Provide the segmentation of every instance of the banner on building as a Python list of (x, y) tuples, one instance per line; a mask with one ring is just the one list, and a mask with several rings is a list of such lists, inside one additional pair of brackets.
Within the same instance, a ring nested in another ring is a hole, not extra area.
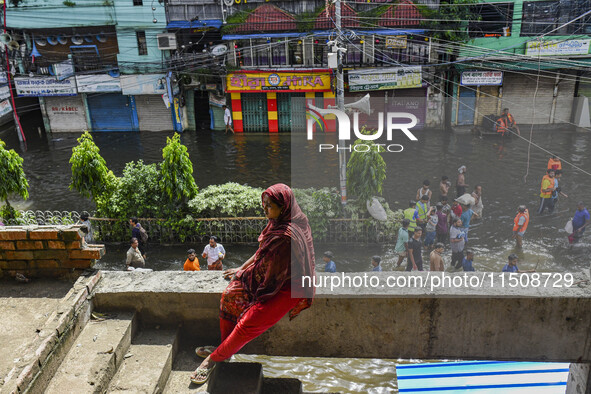
[(1, 102), (0, 103), (0, 117), (12, 112), (12, 107), (9, 100), (5, 100)]
[(7, 84), (6, 86), (1, 86), (0, 89), (0, 100), (3, 100), (10, 97), (11, 96), (10, 92), (10, 88)]
[(0, 84), (6, 83), (8, 82), (7, 73), (6, 71), (2, 71), (1, 73), (0, 71)]
[(405, 35), (400, 35), (398, 36), (387, 36), (386, 39), (386, 45), (385, 43), (386, 48), (401, 49), (403, 49), (407, 47), (407, 36)]
[(258, 71), (229, 73), (226, 80), (226, 92), (284, 92), (288, 91), (303, 92), (320, 92), (331, 91), (331, 78), (329, 70), (296, 70), (287, 72), (268, 72)]
[(586, 40), (546, 41), (542, 42), (532, 41), (526, 43), (526, 55), (531, 56), (553, 56), (576, 55), (588, 55), (591, 41), (590, 39), (584, 39)]
[(422, 74), (420, 66), (410, 66), (408, 67), (382, 68), (380, 69), (368, 69), (357, 71), (353, 71), (349, 72), (349, 91), (353, 92), (362, 91), (400, 89), (422, 87)]
[(461, 73), (461, 86), (501, 86), (503, 82), (503, 71), (466, 71)]
[(209, 104), (215, 106), (222, 107), (220, 106), (226, 105), (226, 97), (225, 95), (221, 95), (219, 96), (213, 92), (209, 92)]
[(53, 64), (52, 68), (54, 69), (55, 76), (58, 81), (61, 81), (74, 75), (75, 74), (74, 69), (73, 61), (70, 59), (59, 63)]
[(69, 96), (77, 94), (75, 79), (74, 77), (59, 81), (54, 77), (49, 77), (37, 76), (35, 77), (19, 77), (14, 79), (16, 90), (18, 96), (28, 96), (32, 97), (47, 96)]
[(77, 88), (79, 93), (111, 92), (121, 92), (121, 85), (119, 77), (112, 77), (107, 74), (103, 74), (99, 75), (80, 75), (76, 76), (76, 80)]
[(167, 93), (166, 82), (166, 74), (138, 74), (136, 75), (124, 75), (120, 77), (121, 88), (124, 95), (147, 95), (156, 94), (160, 95)]

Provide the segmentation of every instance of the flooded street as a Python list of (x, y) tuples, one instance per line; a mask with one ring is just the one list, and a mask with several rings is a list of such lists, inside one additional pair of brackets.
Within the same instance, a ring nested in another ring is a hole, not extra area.
[[(441, 175), (447, 175), (454, 183), (459, 165), (467, 165), (466, 181), (471, 189), (476, 183), (483, 186), (484, 218), (472, 222), (469, 246), (476, 251), (475, 264), (477, 270), (498, 271), (505, 264), (507, 255), (513, 252), (512, 227), (517, 205), (527, 204), (531, 218), (520, 256), (520, 267), (542, 271), (578, 271), (589, 266), (588, 252), (591, 246), (588, 235), (577, 245), (569, 247), (563, 227), (573, 214), (578, 200), (586, 200), (591, 190), (591, 177), (564, 162), (561, 188), (570, 198), (562, 197), (554, 213), (540, 216), (535, 213), (539, 202), (539, 188), (549, 155), (532, 145), (529, 160), (529, 174), (524, 184), (524, 176), (528, 170), (528, 142), (515, 137), (505, 141), (495, 138), (483, 139), (467, 134), (451, 134), (444, 131), (419, 131), (417, 142), (397, 141), (405, 146), (402, 153), (384, 153), (387, 170), (383, 196), (393, 209), (405, 209), (424, 179), (430, 180), (434, 198), (439, 197), (438, 185)], [(194, 168), (194, 175), (199, 188), (231, 181), (262, 187), (278, 182), (286, 182), (295, 187), (338, 187), (338, 158), (335, 152), (318, 153), (316, 144), (312, 144), (299, 134), (244, 134), (226, 135), (220, 132), (183, 133), (182, 142), (187, 146)], [(78, 134), (55, 134), (43, 139), (29, 139), (27, 151), (22, 151), (14, 133), (5, 132), (0, 137), (21, 154), (29, 181), (30, 200), (16, 204), (24, 209), (43, 210), (92, 210), (92, 203), (68, 188), (70, 173), (69, 159)], [(94, 133), (94, 138), (110, 168), (119, 176), (126, 162), (141, 159), (148, 163), (160, 161), (162, 148), (169, 133)], [(534, 130), (533, 142), (585, 170), (591, 169), (591, 157), (585, 153), (591, 142), (590, 134), (558, 130), (551, 132)], [(365, 251), (353, 246), (335, 254), (335, 260), (342, 271), (363, 271), (369, 268), (367, 257), (378, 252), (385, 258), (384, 269), (392, 269), (394, 262), (393, 246), (382, 246)], [(176, 259), (184, 258), (176, 249), (154, 251), (154, 269), (174, 269)], [(336, 135), (316, 135), (317, 142), (336, 143)], [(107, 254), (104, 264), (111, 267), (120, 258), (113, 256), (124, 251)], [(234, 256), (236, 264), (251, 252), (248, 247)], [(295, 157), (291, 157), (292, 143), (306, 147)], [(522, 134), (529, 137), (529, 129), (524, 127)], [(318, 245), (322, 249), (331, 247)]]

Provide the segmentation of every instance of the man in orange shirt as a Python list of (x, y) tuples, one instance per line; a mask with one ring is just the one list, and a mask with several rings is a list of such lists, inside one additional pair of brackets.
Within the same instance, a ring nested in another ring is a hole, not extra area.
[(185, 262), (183, 267), (184, 271), (200, 271), (200, 268), (199, 261), (196, 257), (196, 251), (193, 249), (189, 249), (187, 252), (188, 256), (186, 261)]

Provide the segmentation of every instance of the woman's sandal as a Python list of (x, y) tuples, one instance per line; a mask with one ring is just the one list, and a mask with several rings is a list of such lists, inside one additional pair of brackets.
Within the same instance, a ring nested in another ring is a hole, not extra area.
[(196, 355), (202, 358), (206, 358), (213, 353), (216, 349), (216, 347), (214, 346), (204, 346), (200, 347), (197, 347), (195, 350)]
[(206, 383), (217, 364), (217, 363), (210, 368), (199, 368), (195, 371), (196, 375), (195, 377), (191, 377), (191, 382), (197, 385), (200, 385)]

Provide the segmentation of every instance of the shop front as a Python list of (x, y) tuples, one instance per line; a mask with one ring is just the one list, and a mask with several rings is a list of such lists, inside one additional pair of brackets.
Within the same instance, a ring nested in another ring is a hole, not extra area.
[(178, 102), (175, 107), (174, 100), (170, 100), (167, 87), (167, 76), (164, 74), (140, 74), (136, 75), (126, 75), (121, 77), (122, 94), (133, 97), (137, 111), (139, 130), (146, 131), (168, 131), (174, 129), (173, 116), (178, 109)]
[(485, 116), (494, 121), (501, 113), (501, 99), (503, 88), (504, 71), (463, 71), (460, 75), (460, 83), (456, 93), (456, 97), (454, 108), (453, 125), (461, 126), (482, 125)]
[[(402, 112), (414, 114), (418, 121), (415, 129), (425, 128), (426, 116), (427, 87), (423, 82), (421, 66), (409, 66), (407, 67), (393, 67), (387, 68), (355, 70), (348, 72), (349, 94), (370, 94), (372, 107), (380, 112), (383, 107), (386, 112)], [(375, 115), (368, 118), (368, 127), (377, 127)]]
[(306, 101), (316, 106), (320, 101), (325, 105), (334, 104), (334, 94), (332, 90), (331, 70), (325, 69), (314, 70), (266, 71), (251, 70), (229, 73), (226, 82), (226, 92), (231, 94), (231, 106), (235, 132), (281, 132), (304, 131), (306, 127)]

